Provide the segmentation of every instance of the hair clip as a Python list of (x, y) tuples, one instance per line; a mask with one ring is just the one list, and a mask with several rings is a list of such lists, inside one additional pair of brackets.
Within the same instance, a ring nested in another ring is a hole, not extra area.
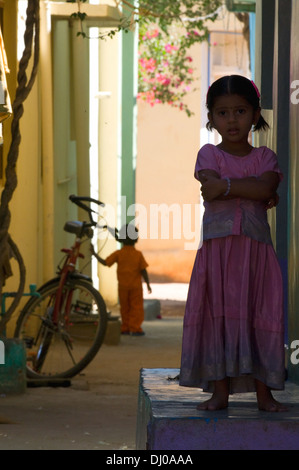
[(251, 82), (253, 86), (255, 89), (256, 93), (258, 97), (259, 99), (260, 97), (260, 93), (258, 88), (252, 79)]

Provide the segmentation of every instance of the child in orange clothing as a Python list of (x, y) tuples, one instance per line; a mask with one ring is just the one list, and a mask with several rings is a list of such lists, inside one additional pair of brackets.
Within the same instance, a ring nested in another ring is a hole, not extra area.
[(91, 244), (91, 252), (101, 264), (110, 267), (116, 262), (118, 266), (117, 267), (118, 291), (119, 295), (120, 309), (122, 321), (121, 330), (121, 334), (130, 334), (134, 336), (140, 336), (145, 334), (141, 327), (144, 317), (142, 278), (146, 282), (149, 293), (152, 293), (146, 268), (148, 265), (140, 251), (136, 250), (135, 245), (138, 239), (138, 230), (132, 224), (128, 224), (122, 227), (116, 239), (124, 245), (121, 249), (114, 252), (105, 259), (102, 259), (95, 251)]

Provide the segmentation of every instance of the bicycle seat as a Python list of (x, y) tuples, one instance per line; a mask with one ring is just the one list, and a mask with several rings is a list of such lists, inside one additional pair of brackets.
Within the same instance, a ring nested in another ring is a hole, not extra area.
[(81, 238), (84, 234), (85, 235), (89, 238), (93, 238), (93, 231), (90, 227), (85, 225), (83, 222), (79, 221), (69, 221), (65, 223), (64, 227), (64, 231), (75, 234)]

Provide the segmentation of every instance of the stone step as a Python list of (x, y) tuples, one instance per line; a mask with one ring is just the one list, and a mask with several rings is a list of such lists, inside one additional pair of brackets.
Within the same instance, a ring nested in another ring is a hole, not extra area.
[(177, 378), (179, 374), (179, 369), (142, 369), (140, 373), (140, 380), (137, 422), (136, 450), (273, 450), (299, 450), (299, 386), (286, 381), (286, 389), (281, 392), (273, 393), (276, 399), (289, 407), (288, 412), (272, 413), (257, 410), (255, 393), (231, 395), (228, 409), (213, 412), (209, 411), (197, 411), (196, 405), (210, 396), (200, 390), (179, 386)]

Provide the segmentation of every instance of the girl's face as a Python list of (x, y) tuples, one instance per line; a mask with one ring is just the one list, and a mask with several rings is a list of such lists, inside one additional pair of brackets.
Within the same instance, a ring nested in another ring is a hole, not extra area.
[(214, 128), (217, 130), (222, 137), (223, 142), (232, 143), (240, 143), (248, 141), (248, 135), (253, 125), (258, 121), (260, 114), (260, 109), (254, 110), (247, 100), (241, 96), (237, 95), (224, 95), (215, 99), (213, 110), (208, 115), (209, 120)]

